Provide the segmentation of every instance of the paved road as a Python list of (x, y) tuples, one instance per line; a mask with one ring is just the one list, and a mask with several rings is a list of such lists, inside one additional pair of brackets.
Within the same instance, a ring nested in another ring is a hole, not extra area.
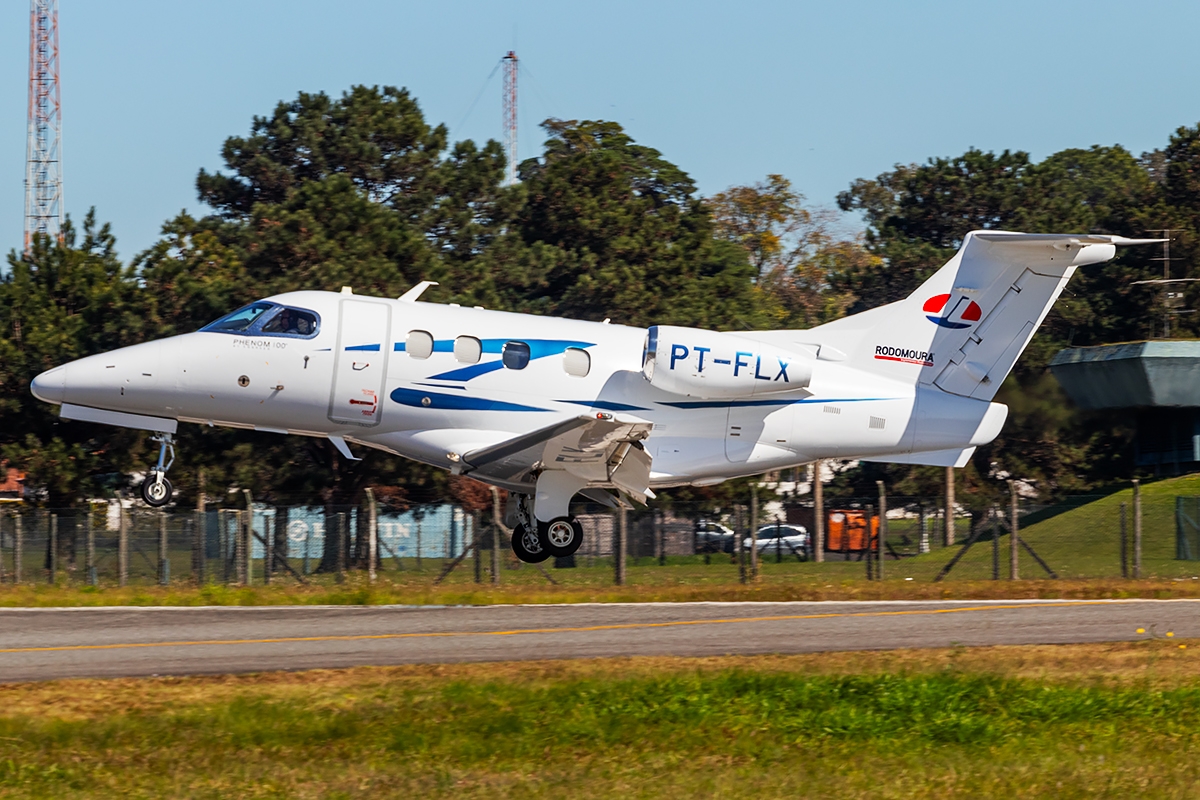
[(1200, 637), (1200, 601), (1194, 600), (1132, 601), (1031, 601), (606, 604), (472, 607), (255, 607), (55, 609), (0, 609), (0, 682), (61, 678), (198, 674), (416, 663), (659, 655), (699, 656), (970, 645), (1077, 643), (1138, 639), (1138, 627), (1183, 637)]

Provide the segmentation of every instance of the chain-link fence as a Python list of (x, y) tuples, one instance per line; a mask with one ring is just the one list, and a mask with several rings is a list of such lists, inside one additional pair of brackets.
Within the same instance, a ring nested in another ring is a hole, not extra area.
[[(768, 580), (822, 580), (872, 578), (918, 581), (1025, 578), (1191, 578), (1200, 573), (1200, 497), (1126, 490), (1115, 494), (1074, 497), (1050, 506), (1023, 499), (992, 507), (972, 508), (969, 500), (948, 515), (940, 497), (898, 497), (876, 497), (827, 496), (819, 510), (811, 499), (750, 498), (730, 505), (668, 503), (622, 512), (590, 504), (575, 508), (585, 536), (574, 557), (552, 561), (554, 567), (577, 569), (579, 581), (610, 582), (616, 577), (614, 554), (623, 548), (631, 580), (733, 580), (757, 573)], [(377, 568), (395, 579), (426, 579), (460, 566), (452, 580), (483, 580), (495, 569), (520, 569), (508, 548), (508, 531), (488, 512), (469, 511), (451, 502), (425, 504), (397, 512), (367, 499), (353, 506), (303, 505), (154, 510), (128, 502), (101, 502), (74, 509), (0, 508), (0, 582), (50, 582), (80, 584), (252, 583), (334, 579), (369, 566), (373, 525)], [(492, 556), (498, 526), (500, 552)], [(642, 569), (651, 567), (676, 568), (659, 573)], [(1017, 537), (1011, 533), (1015, 509)]]

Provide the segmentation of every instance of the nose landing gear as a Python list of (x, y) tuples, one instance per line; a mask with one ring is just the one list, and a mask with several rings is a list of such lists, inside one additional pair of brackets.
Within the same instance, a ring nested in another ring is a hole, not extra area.
[(173, 495), (173, 488), (166, 475), (175, 458), (172, 434), (165, 433), (151, 438), (161, 444), (156, 466), (149, 471), (141, 486), (141, 494), (144, 501), (152, 507), (161, 507), (169, 503)]

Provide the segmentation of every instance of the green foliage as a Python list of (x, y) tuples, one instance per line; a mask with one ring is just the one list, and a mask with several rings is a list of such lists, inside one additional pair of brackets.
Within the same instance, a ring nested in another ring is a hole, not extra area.
[(527, 200), (515, 223), (528, 250), (524, 280), (508, 291), (512, 309), (595, 320), (606, 318), (628, 325), (675, 324), (717, 328), (762, 328), (761, 295), (752, 284), (754, 271), (739, 248), (715, 238), (711, 214), (696, 194), (690, 177), (655, 150), (637, 144), (613, 122), (551, 120), (543, 125), (550, 135), (542, 159), (526, 161), (520, 168)]
[(47, 501), (58, 506), (72, 502), (83, 492), (97, 492), (96, 476), (123, 471), (130, 466), (127, 450), (134, 438), (130, 433), (84, 424), (61, 425), (53, 408), (33, 399), (29, 391), (30, 380), (41, 372), (68, 361), (141, 341), (143, 329), (139, 291), (133, 272), (119, 261), (109, 225), (98, 225), (93, 211), (88, 211), (81, 236), (70, 219), (65, 222), (61, 241), (38, 236), (27, 254), (9, 253), (7, 273), (0, 275), (0, 447), (3, 457), (28, 472), (27, 485), (38, 487)]

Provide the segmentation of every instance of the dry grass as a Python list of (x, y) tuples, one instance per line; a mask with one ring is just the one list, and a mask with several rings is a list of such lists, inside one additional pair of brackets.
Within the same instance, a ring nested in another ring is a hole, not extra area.
[(807, 675), (926, 675), (950, 672), (1075, 685), (1135, 686), (1160, 689), (1200, 679), (1200, 647), (1188, 640), (1151, 640), (1098, 644), (998, 646), (721, 657), (637, 657), (460, 664), (433, 664), (298, 671), (281, 671), (236, 675), (116, 679), (73, 679), (21, 684), (0, 684), (0, 707), (6, 715), (26, 714), (65, 719), (103, 718), (118, 713), (159, 713), (183, 704), (225, 702), (247, 695), (268, 699), (346, 703), (378, 687), (402, 685), (414, 689), (427, 689), (455, 681), (494, 681), (517, 685), (541, 685), (556, 681), (656, 678), (672, 675), (716, 673), (730, 670)]

